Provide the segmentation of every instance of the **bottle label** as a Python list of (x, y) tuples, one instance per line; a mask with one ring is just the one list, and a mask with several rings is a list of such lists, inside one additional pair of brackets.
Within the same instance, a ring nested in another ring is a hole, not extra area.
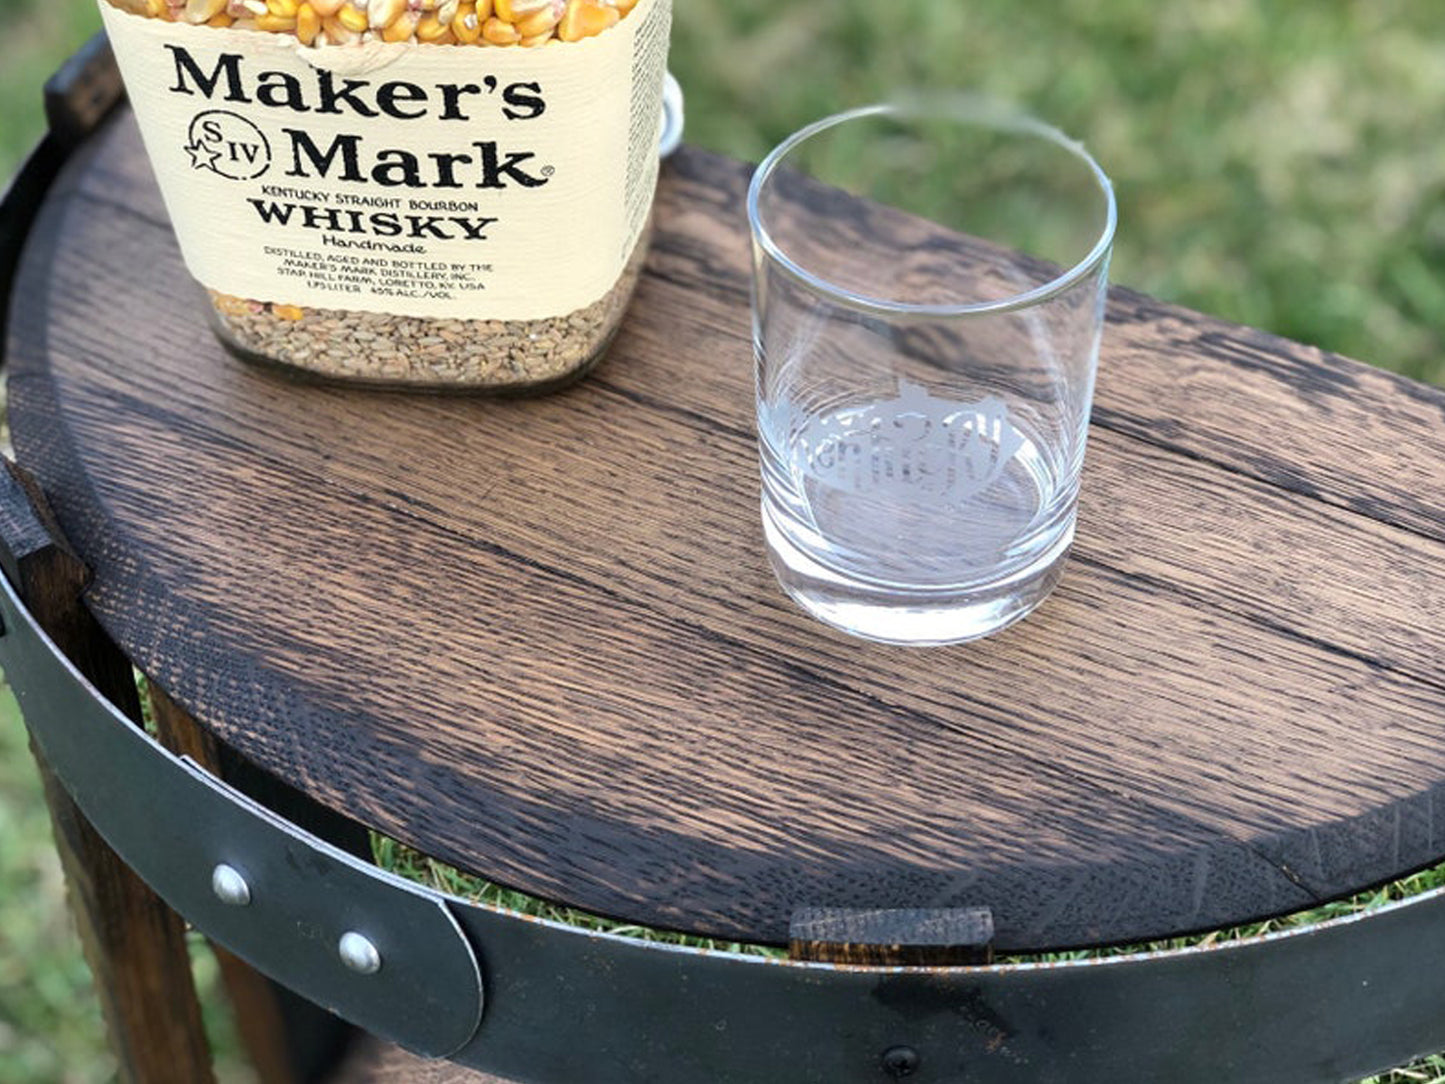
[(616, 283), (646, 223), (655, 187), (671, 0), (641, 0), (621, 22), (593, 38), (532, 48), (372, 42), (312, 49), (290, 35), (164, 22), (100, 6), (186, 265), (199, 283), (222, 293), (262, 302), (424, 317), (526, 320), (563, 316), (598, 301)]

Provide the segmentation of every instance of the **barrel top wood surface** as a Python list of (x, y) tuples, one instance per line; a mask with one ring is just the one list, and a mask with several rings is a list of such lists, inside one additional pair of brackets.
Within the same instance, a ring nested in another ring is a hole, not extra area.
[(73, 545), (95, 571), (87, 603), (136, 664), (229, 745), (339, 811), (444, 860), (524, 890), (630, 920), (737, 938), (783, 942), (797, 908), (990, 907), (1000, 950), (1150, 938), (1296, 909), (1431, 862), (1445, 853), (1445, 391), (1116, 289), (1111, 298), (1075, 551), (1060, 589), (1033, 617), (986, 642), (941, 649), (895, 649), (852, 640), (805, 617), (776, 587), (762, 549), (753, 429), (743, 165), (687, 149), (664, 168), (653, 251), (633, 309), (607, 361), (581, 385), (543, 399), (502, 401), (312, 386), (234, 360), (215, 343), (177, 252), (130, 117), (122, 113), (73, 160), (48, 199), (22, 265), (8, 347), (12, 424), (20, 463), (39, 476)]

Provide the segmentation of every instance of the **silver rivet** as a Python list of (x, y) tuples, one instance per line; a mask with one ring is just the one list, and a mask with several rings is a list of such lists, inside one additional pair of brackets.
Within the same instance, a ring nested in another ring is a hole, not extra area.
[(213, 871), (211, 881), (213, 891), (217, 898), (224, 903), (235, 906), (244, 906), (250, 903), (251, 896), (249, 886), (241, 873), (231, 866), (223, 863), (216, 866)]
[(354, 931), (348, 931), (341, 936), (338, 948), (340, 957), (346, 967), (360, 974), (373, 974), (379, 971), (382, 965), (381, 957), (374, 943), (361, 934)]

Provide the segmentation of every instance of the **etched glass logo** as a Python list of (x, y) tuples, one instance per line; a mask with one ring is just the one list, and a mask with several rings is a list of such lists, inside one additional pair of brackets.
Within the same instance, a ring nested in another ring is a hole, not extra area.
[(933, 397), (923, 387), (903, 381), (895, 398), (842, 409), (798, 425), (795, 411), (780, 403), (779, 407), (794, 423), (773, 430), (792, 433), (793, 462), (815, 481), (859, 494), (880, 490), (961, 501), (985, 491), (999, 479), (1025, 441), (1010, 420), (1007, 405), (995, 395), (967, 403)]

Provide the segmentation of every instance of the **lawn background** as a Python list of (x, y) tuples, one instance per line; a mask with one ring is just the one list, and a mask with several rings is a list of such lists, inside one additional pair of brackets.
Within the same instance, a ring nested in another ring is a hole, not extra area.
[[(677, 0), (672, 68), (687, 91), (689, 141), (753, 161), (804, 121), (911, 86), (976, 88), (1020, 103), (1083, 140), (1112, 174), (1122, 217), (1112, 278), (1158, 296), (1439, 383), (1445, 380), (1445, 47), (1437, 0), (1378, 0), (1374, 3), (1217, 0), (1187, 6), (1128, 0), (1069, 0), (1033, 5), (980, 0), (798, 0)], [(113, 1079), (94, 1000), (62, 902), (63, 892), (19, 719), (8, 695), (0, 702), (0, 1083), (85, 1084)], [(40, 131), (40, 86), (48, 73), (99, 25), (92, 0), (0, 0), (0, 179), (9, 176)], [(1445, 1082), (1445, 1059), (1432, 1058), (1379, 1078), (1382, 1083)], [(227, 1084), (248, 1079), (230, 1054), (220, 1069)]]

